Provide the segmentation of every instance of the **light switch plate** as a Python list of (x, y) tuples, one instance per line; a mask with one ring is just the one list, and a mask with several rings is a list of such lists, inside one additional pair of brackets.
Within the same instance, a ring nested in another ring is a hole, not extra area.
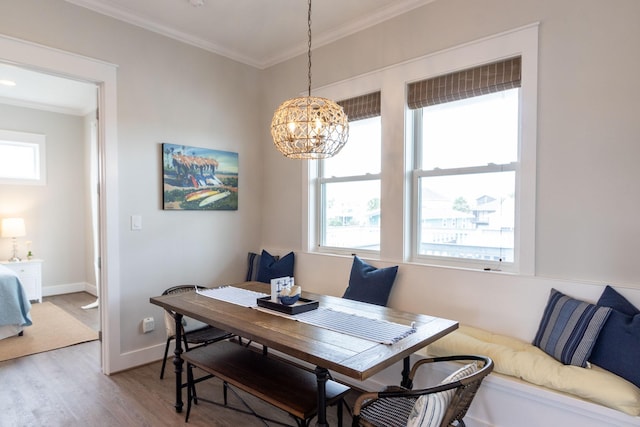
[(132, 215), (131, 218), (131, 230), (133, 231), (137, 231), (142, 230), (142, 219), (141, 215)]

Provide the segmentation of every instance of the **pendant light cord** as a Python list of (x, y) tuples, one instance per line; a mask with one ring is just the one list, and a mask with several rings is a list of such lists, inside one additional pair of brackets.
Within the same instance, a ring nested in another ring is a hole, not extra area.
[(308, 96), (311, 97), (311, 45), (312, 41), (311, 24), (311, 0), (309, 0), (308, 3)]

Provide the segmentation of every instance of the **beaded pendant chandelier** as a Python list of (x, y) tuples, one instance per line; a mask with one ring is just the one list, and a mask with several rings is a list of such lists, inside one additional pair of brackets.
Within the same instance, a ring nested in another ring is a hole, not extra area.
[(347, 141), (349, 132), (348, 119), (342, 107), (331, 100), (324, 98), (311, 96), (311, 0), (308, 0), (308, 96), (295, 98), (284, 101), (275, 112), (272, 120), (271, 129), (274, 145), (286, 157), (296, 159), (322, 159), (332, 157), (340, 151)]

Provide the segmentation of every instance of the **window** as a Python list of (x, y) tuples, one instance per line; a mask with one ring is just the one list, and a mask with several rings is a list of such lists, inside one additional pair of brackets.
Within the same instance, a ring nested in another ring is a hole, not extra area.
[[(357, 103), (352, 96), (376, 91), (384, 95), (378, 113), (359, 120), (349, 111), (350, 137), (342, 152), (331, 159), (303, 163), (302, 168), (302, 206), (303, 246), (308, 251), (344, 255), (360, 252), (372, 258), (459, 268), (498, 269), (525, 275), (535, 275), (535, 245), (538, 23), (477, 40), (347, 79), (316, 90), (316, 95), (334, 99), (350, 98), (350, 102)], [(480, 79), (483, 84), (466, 92), (464, 85), (449, 87), (451, 77), (462, 77), (461, 83), (478, 71), (482, 77), (492, 76), (490, 71), (477, 69), (493, 65), (493, 77), (508, 73), (511, 77), (503, 81)]]
[(318, 241), (320, 247), (336, 250), (345, 249), (362, 251), (380, 251), (380, 215), (381, 126), (380, 109), (380, 91), (340, 102), (349, 118), (349, 140), (340, 152), (332, 158), (319, 161), (318, 187), (319, 229)]
[(0, 130), (0, 184), (21, 184), (44, 185), (46, 182), (45, 165), (45, 136), (43, 135), (12, 131)]
[(519, 157), (520, 78), (521, 58), (517, 57), (409, 84), (408, 105), (413, 111), (415, 150), (415, 166), (413, 177), (415, 214), (414, 231), (414, 250), (416, 259), (434, 260), (438, 263), (493, 268), (514, 265), (516, 253), (516, 208), (519, 195), (517, 190)]

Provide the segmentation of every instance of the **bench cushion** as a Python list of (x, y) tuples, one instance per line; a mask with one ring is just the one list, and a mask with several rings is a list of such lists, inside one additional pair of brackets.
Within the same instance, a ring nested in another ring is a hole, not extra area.
[(494, 372), (519, 378), (528, 382), (573, 395), (620, 411), (633, 416), (640, 416), (640, 389), (624, 379), (610, 372), (596, 366), (589, 369), (570, 365), (564, 365), (534, 346), (518, 339), (496, 334), (480, 329), (460, 324), (459, 329), (428, 346), (425, 351), (429, 356), (445, 356), (459, 354), (480, 354), (490, 356), (495, 362)]

